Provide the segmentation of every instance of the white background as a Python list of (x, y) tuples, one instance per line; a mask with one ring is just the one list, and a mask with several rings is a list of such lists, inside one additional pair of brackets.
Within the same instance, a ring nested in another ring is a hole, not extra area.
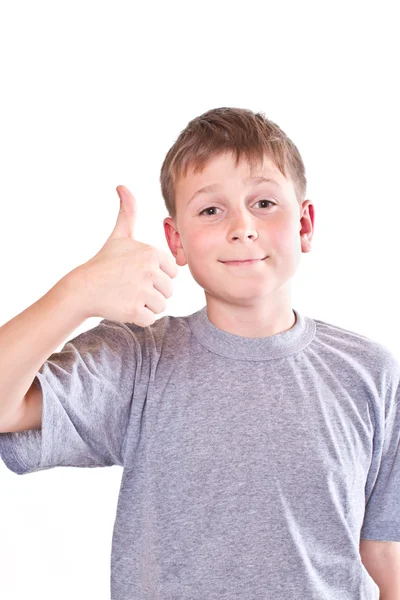
[[(315, 229), (312, 252), (304, 254), (293, 284), (293, 306), (308, 315), (360, 333), (384, 344), (400, 358), (398, 315), (399, 297), (399, 163), (398, 22), (395, 16), (397, 2), (217, 2), (70, 2), (21, 1), (0, 3), (0, 254), (1, 266), (0, 325), (6, 322), (40, 298), (64, 275), (96, 254), (114, 228), (119, 208), (116, 186), (124, 183), (136, 197), (138, 208), (136, 239), (169, 251), (161, 222), (167, 215), (160, 189), (159, 172), (166, 153), (188, 121), (213, 107), (234, 106), (263, 112), (287, 133), (297, 146), (305, 163), (309, 197), (315, 206)], [(58, 468), (23, 476), (15, 475), (0, 463), (0, 598), (6, 600), (108, 600), (112, 533), (122, 468), (90, 469)], [(204, 293), (185, 266), (180, 270), (165, 314), (187, 315), (205, 305)], [(101, 318), (88, 319), (69, 338), (98, 324)]]

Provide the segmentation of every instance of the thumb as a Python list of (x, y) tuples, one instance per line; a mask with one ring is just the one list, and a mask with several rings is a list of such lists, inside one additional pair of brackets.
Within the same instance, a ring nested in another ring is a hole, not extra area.
[(121, 185), (117, 186), (116, 190), (120, 199), (120, 208), (116, 224), (111, 234), (109, 239), (128, 237), (134, 239), (134, 231), (136, 219), (136, 200), (130, 191), (125, 186)]

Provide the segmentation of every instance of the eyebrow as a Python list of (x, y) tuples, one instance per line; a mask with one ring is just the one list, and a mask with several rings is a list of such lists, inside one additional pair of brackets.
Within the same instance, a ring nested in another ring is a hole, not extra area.
[[(196, 197), (200, 194), (205, 194), (214, 192), (222, 187), (218, 184), (210, 184), (212, 185), (205, 186), (196, 191), (191, 198), (188, 204), (190, 204), (193, 200)], [(256, 177), (248, 177), (243, 180), (243, 183), (252, 183), (256, 184), (270, 182), (280, 186), (280, 185), (275, 179), (271, 178), (267, 178), (263, 176), (258, 176)]]

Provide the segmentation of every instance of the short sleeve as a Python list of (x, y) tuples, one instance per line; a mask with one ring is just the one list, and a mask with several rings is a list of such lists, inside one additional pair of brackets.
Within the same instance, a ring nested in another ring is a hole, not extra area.
[(103, 320), (97, 326), (82, 333), (65, 344), (61, 351), (51, 355), (38, 371), (33, 384), (41, 387), (43, 395), (42, 429), (0, 434), (0, 455), (7, 467), (18, 475), (60, 466), (93, 467), (124, 465), (124, 441), (129, 421), (137, 365), (141, 355), (140, 344), (130, 329), (123, 323)]
[(367, 481), (367, 500), (363, 524), (360, 537), (364, 539), (387, 541), (400, 541), (400, 387), (397, 381), (397, 386), (391, 386), (387, 394), (384, 417), (383, 438), (379, 442), (377, 456), (377, 469), (372, 473), (373, 480)]

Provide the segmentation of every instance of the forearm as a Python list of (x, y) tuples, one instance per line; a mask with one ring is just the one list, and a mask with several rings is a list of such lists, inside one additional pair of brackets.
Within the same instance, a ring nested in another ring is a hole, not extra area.
[(41, 298), (22, 312), (0, 327), (0, 420), (22, 402), (33, 381), (38, 370), (47, 359), (89, 315), (85, 314), (80, 293), (80, 282), (76, 268), (60, 280)]

